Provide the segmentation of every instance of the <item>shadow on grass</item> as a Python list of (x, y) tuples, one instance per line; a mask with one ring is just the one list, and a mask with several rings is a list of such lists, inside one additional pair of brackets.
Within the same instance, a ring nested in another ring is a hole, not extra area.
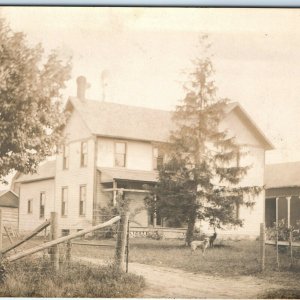
[(256, 298), (265, 299), (300, 299), (300, 290), (298, 289), (286, 289), (282, 288), (284, 289), (279, 289), (269, 290), (257, 296), (259, 297)]

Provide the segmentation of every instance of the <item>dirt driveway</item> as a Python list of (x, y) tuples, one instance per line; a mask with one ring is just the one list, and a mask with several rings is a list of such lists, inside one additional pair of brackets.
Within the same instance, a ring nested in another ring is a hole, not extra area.
[[(258, 294), (267, 289), (279, 288), (279, 286), (274, 284), (266, 283), (266, 281), (250, 276), (244, 276), (236, 278), (227, 278), (196, 274), (190, 273), (179, 269), (162, 267), (155, 266), (136, 263), (129, 263), (129, 272), (141, 275), (146, 279), (146, 287), (140, 297), (147, 298), (229, 298), (233, 299), (240, 298), (256, 298)], [(95, 264), (104, 264), (104, 260), (82, 257), (76, 257), (75, 259), (83, 262)]]

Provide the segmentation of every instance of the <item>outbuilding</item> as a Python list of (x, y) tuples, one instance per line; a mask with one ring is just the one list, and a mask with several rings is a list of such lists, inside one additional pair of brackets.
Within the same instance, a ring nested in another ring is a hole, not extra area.
[(18, 229), (18, 223), (19, 199), (18, 195), (14, 192), (10, 190), (4, 190), (0, 191), (0, 206), (2, 217), (2, 224), (5, 226), (10, 227), (16, 230)]

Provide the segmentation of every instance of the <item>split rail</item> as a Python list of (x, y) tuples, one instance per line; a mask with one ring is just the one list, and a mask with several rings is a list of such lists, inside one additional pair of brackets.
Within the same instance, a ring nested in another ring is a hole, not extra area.
[[(115, 249), (115, 264), (119, 269), (128, 271), (129, 235), (129, 213), (125, 213), (120, 216), (116, 216), (106, 222), (93, 226), (87, 228), (66, 236), (58, 237), (58, 220), (56, 212), (52, 212), (50, 220), (47, 220), (30, 233), (20, 240), (15, 242), (11, 241), (11, 245), (4, 248), (0, 247), (0, 255), (5, 257), (8, 262), (13, 262), (28, 256), (47, 249), (50, 249), (50, 260), (54, 269), (55, 270), (59, 270), (59, 249), (58, 244), (67, 243), (66, 252), (66, 260), (70, 262), (71, 254), (71, 240), (81, 237), (98, 230), (112, 225), (118, 222), (117, 239)], [(50, 241), (44, 243), (28, 249), (9, 255), (8, 253), (28, 241), (47, 228), (50, 227)], [(1, 215), (1, 209), (0, 212), (0, 246), (2, 246), (2, 233), (3, 227)]]

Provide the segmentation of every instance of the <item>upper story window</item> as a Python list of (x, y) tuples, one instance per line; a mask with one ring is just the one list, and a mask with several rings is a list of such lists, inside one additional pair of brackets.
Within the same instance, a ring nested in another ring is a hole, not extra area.
[(44, 218), (45, 214), (45, 203), (46, 197), (45, 192), (41, 192), (40, 195), (40, 218)]
[(88, 145), (86, 141), (81, 143), (81, 161), (80, 165), (81, 167), (85, 167), (87, 166), (88, 152)]
[(61, 208), (61, 215), (63, 216), (67, 216), (68, 204), (68, 189), (67, 187), (63, 187), (62, 190)]
[(86, 185), (81, 185), (80, 188), (80, 193), (79, 210), (79, 214), (80, 216), (84, 216), (85, 215), (86, 205)]
[(30, 199), (28, 200), (27, 213), (30, 214), (33, 212), (33, 199)]
[(115, 145), (115, 166), (118, 167), (125, 167), (126, 165), (126, 143), (124, 142), (116, 142)]
[(161, 153), (160, 152), (158, 147), (154, 147), (153, 150), (153, 168), (154, 170), (158, 170), (161, 166), (162, 168), (163, 162), (163, 154)]
[(63, 148), (63, 169), (68, 169), (69, 167), (69, 146), (65, 145)]

